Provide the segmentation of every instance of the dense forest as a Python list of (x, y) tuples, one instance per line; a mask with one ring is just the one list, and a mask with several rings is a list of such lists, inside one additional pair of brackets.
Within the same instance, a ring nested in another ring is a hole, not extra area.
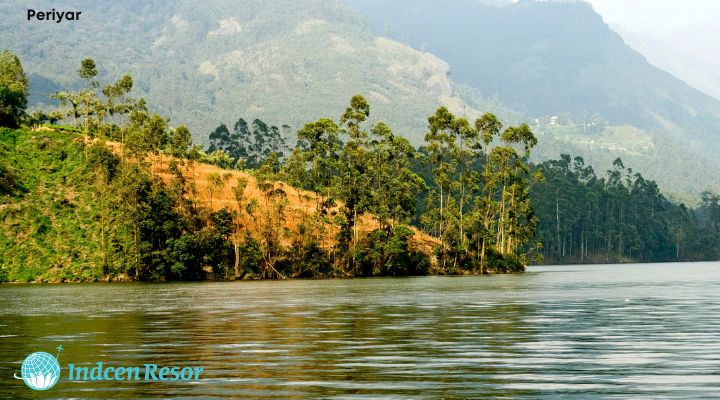
[(702, 192), (699, 206), (692, 209), (683, 204), (675, 204), (664, 197), (654, 181), (647, 180), (617, 159), (603, 177), (598, 177), (592, 167), (585, 164), (582, 158), (564, 155), (558, 160), (547, 161), (535, 167), (547, 178), (545, 184), (533, 187), (531, 198), (541, 221), (538, 231), (538, 239), (544, 244), (542, 253), (546, 263), (652, 262), (716, 260), (720, 259), (720, 195), (710, 191)]
[(0, 281), (63, 280), (178, 280), (490, 273), (521, 272), (528, 263), (701, 260), (718, 259), (720, 196), (706, 192), (696, 210), (666, 200), (655, 185), (618, 161), (602, 179), (579, 158), (565, 157), (533, 166), (528, 160), (537, 141), (527, 124), (506, 127), (490, 112), (471, 122), (442, 106), (429, 116), (424, 146), (417, 149), (383, 122), (367, 123), (372, 107), (362, 95), (354, 95), (339, 119), (323, 118), (308, 123), (293, 135), (288, 125), (274, 126), (255, 118), (249, 125), (242, 117), (230, 128), (223, 124), (210, 133), (208, 151), (193, 143), (188, 129), (150, 111), (145, 101), (131, 96), (134, 83), (130, 74), (101, 87), (95, 62), (85, 58), (76, 74), (83, 83), (79, 90), (54, 93), (59, 108), (25, 114), (28, 82), (18, 58), (6, 50), (0, 57), (0, 120), (5, 127), (0, 134), (0, 250), (3, 254)]

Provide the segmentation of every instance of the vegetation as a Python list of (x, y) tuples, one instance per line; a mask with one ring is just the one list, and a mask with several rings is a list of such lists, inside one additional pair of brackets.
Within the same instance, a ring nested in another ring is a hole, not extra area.
[(663, 196), (655, 182), (644, 179), (641, 174), (633, 172), (632, 168), (626, 168), (619, 158), (614, 161), (612, 170), (608, 170), (606, 176), (598, 178), (592, 167), (585, 165), (583, 158), (564, 155), (558, 160), (545, 162), (536, 167), (546, 178), (546, 184), (534, 186), (531, 194), (540, 219), (538, 238), (544, 245), (542, 253), (546, 262), (555, 263), (580, 263), (686, 261), (715, 260), (720, 259), (720, 241), (718, 219), (720, 215), (720, 197), (712, 192), (704, 191), (699, 207), (693, 210), (682, 204), (674, 204)]
[[(720, 257), (720, 195), (704, 192), (701, 206), (694, 210), (665, 200), (654, 182), (645, 180), (617, 159), (606, 177), (598, 178), (582, 159), (567, 157), (533, 166), (528, 160), (538, 141), (527, 124), (505, 127), (489, 112), (471, 122), (441, 106), (429, 117), (425, 145), (418, 150), (383, 122), (368, 123), (372, 107), (362, 95), (355, 95), (338, 119), (321, 118), (300, 128), (294, 148), (287, 147), (288, 132), (255, 119), (250, 126), (241, 117), (231, 131), (223, 124), (211, 133), (208, 153), (192, 143), (190, 131), (149, 110), (145, 100), (132, 98), (133, 80), (130, 74), (100, 89), (95, 61), (85, 58), (76, 74), (86, 82), (78, 90), (55, 93), (61, 107), (47, 114), (18, 115), (6, 125), (24, 121), (26, 129), (0, 131), (0, 281), (63, 280), (176, 280), (339, 277), (522, 272), (530, 261), (569, 262), (702, 260)], [(45, 121), (71, 123), (59, 130)]]
[[(85, 5), (82, 12), (98, 16), (82, 22), (85, 30), (81, 35), (72, 25), (56, 24), (52, 30), (37, 26), (45, 34), (43, 42), (30, 40), (22, 32), (25, 21), (9, 21), (0, 28), (0, 48), (12, 48), (28, 65), (32, 86), (29, 105), (40, 108), (54, 105), (47, 95), (70, 88), (76, 91), (85, 83), (72, 74), (85, 56), (91, 53), (96, 61), (103, 60), (96, 79), (109, 82), (129, 72), (134, 80), (134, 93), (153, 105), (153, 110), (175, 121), (183, 121), (196, 136), (196, 143), (209, 146), (207, 133), (224, 121), (231, 132), (238, 115), (245, 115), (265, 121), (281, 121), (297, 129), (326, 112), (333, 116), (341, 114), (348, 99), (356, 92), (365, 93), (374, 106), (373, 119), (385, 121), (406, 132), (418, 132), (416, 145), (422, 140), (423, 116), (438, 105), (441, 94), (452, 98), (446, 64), (398, 42), (374, 39), (364, 18), (344, 2), (318, 0), (246, 1), (239, 8), (236, 1), (220, 0), (205, 4), (200, 11), (192, 0), (173, 0), (142, 5), (142, 18), (138, 18), (138, 6), (122, 3)], [(33, 7), (50, 10), (56, 5), (49, 0), (40, 0)], [(15, 12), (13, 5), (2, 3), (0, 11), (8, 15)], [(427, 90), (430, 78), (441, 91)], [(85, 39), (89, 46), (78, 46)]]
[(0, 126), (17, 127), (22, 116), (24, 115), (27, 104), (28, 86), (28, 81), (18, 57), (5, 49), (0, 55)]
[[(224, 123), (217, 127), (209, 136), (209, 144), (208, 153), (223, 152), (230, 158), (229, 165), (256, 169), (273, 154), (283, 157), (287, 147), (285, 138), (289, 136), (287, 132), (291, 129), (288, 125), (282, 125), (283, 135), (277, 126), (269, 126), (259, 119), (254, 119), (250, 126), (242, 117), (234, 124), (232, 133)], [(222, 153), (216, 153), (219, 157)]]
[[(3, 152), (32, 176), (34, 181), (18, 183), (17, 174), (7, 166), (3, 168), (3, 192), (11, 207), (3, 208), (2, 222), (14, 228), (13, 235), (3, 240), (3, 280), (54, 279), (93, 279), (175, 280), (395, 275), (441, 273), (523, 271), (522, 220), (509, 218), (515, 207), (529, 207), (520, 176), (529, 171), (525, 161), (535, 140), (527, 126), (506, 129), (501, 138), (509, 145), (489, 152), (488, 175), (503, 175), (486, 195), (492, 201), (498, 199), (499, 237), (480, 236), (463, 221), (464, 201), (472, 202), (471, 189), (465, 194), (464, 184), (484, 186), (482, 174), (450, 174), (444, 177), (454, 189), (460, 183), (460, 236), (443, 229), (432, 232), (440, 244), (419, 249), (411, 239), (420, 233), (406, 226), (415, 214), (415, 198), (427, 188), (424, 180), (410, 169), (412, 159), (421, 156), (406, 139), (396, 136), (383, 121), (366, 127), (371, 107), (364, 97), (356, 94), (337, 122), (324, 118), (308, 124), (298, 132), (298, 145), (284, 158), (285, 140), (278, 129), (255, 119), (250, 130), (242, 118), (236, 123), (231, 134), (223, 124), (211, 134), (210, 154), (193, 145), (187, 127), (171, 127), (168, 120), (148, 110), (145, 100), (129, 97), (134, 82), (128, 75), (100, 90), (95, 61), (84, 59), (77, 75), (86, 82), (79, 90), (55, 93), (61, 106), (51, 114), (76, 126), (75, 133), (7, 131)], [(464, 157), (467, 166), (484, 158), (479, 141), (473, 142), (474, 152), (465, 152), (465, 146), (480, 135), (481, 119), (474, 126), (441, 107), (429, 120), (431, 133), (447, 130), (448, 157)], [(80, 206), (86, 213), (73, 224), (88, 224), (71, 236), (93, 243), (67, 255), (55, 226), (74, 226), (52, 207), (35, 208), (42, 204), (60, 204), (70, 210)], [(286, 182), (295, 184), (298, 195), (316, 199), (314, 210), (303, 214), (295, 232), (287, 224), (293, 213)], [(196, 183), (195, 165), (200, 161), (226, 168), (249, 168), (253, 180), (227, 172), (209, 172), (202, 189)], [(440, 200), (441, 215), (449, 220), (458, 208), (449, 209), (446, 200), (457, 194), (454, 190)], [(514, 262), (488, 265), (488, 253), (500, 243), (495, 259)], [(219, 206), (228, 187), (234, 195), (234, 206)], [(28, 248), (14, 244), (26, 234), (37, 240)], [(33, 128), (50, 118), (44, 113), (27, 120)], [(483, 254), (466, 247), (470, 238), (482, 244)], [(491, 143), (493, 131), (483, 133), (484, 145)], [(523, 159), (510, 145), (525, 146)], [(247, 195), (251, 182), (260, 195)], [(52, 174), (45, 174), (44, 163), (52, 163)], [(37, 220), (37, 227), (27, 227), (24, 220)], [(27, 261), (32, 260), (37, 269), (28, 272)], [(497, 192), (501, 184), (512, 195)], [(69, 198), (64, 193), (68, 190), (78, 194)], [(33, 152), (43, 152), (43, 157), (33, 157)]]
[[(694, 202), (700, 199), (700, 192), (709, 186), (720, 187), (720, 178), (714, 173), (720, 166), (716, 155), (720, 149), (717, 133), (720, 129), (720, 101), (694, 89), (681, 80), (652, 65), (621, 38), (586, 1), (506, 1), (499, 7), (486, 1), (459, 0), (441, 7), (434, 0), (350, 0), (353, 6), (368, 16), (376, 34), (392, 38), (433, 53), (450, 64), (454, 83), (472, 86), (486, 98), (493, 97), (522, 116), (504, 120), (529, 122), (540, 143), (534, 151), (537, 160), (558, 159), (562, 153), (581, 155), (592, 166), (609, 165), (619, 156), (658, 181), (664, 191), (682, 194)], [(545, 134), (531, 122), (555, 116), (563, 128), (554, 127)], [(453, 24), (438, 24), (437, 21), (453, 21)], [(636, 143), (639, 136), (646, 143)]]
[[(44, 40), (32, 40), (24, 19), (8, 19), (0, 28), (0, 48), (11, 48), (27, 63), (26, 74), (30, 79), (28, 112), (55, 104), (47, 95), (58, 91), (77, 90), (88, 84), (74, 73), (87, 53), (102, 62), (94, 79), (109, 83), (130, 72), (136, 97), (144, 97), (156, 113), (187, 125), (197, 143), (207, 148), (210, 131), (224, 121), (231, 134), (237, 117), (245, 115), (250, 131), (254, 119), (290, 126), (293, 133), (310, 120), (341, 115), (350, 96), (362, 92), (374, 107), (368, 123), (385, 122), (415, 146), (423, 146), (427, 115), (441, 104), (472, 120), (489, 110), (507, 124), (529, 123), (539, 142), (533, 149), (533, 162), (559, 158), (562, 152), (582, 156), (585, 161), (604, 170), (618, 156), (659, 183), (665, 193), (681, 194), (694, 205), (704, 188), (720, 186), (718, 151), (720, 147), (715, 135), (720, 129), (720, 105), (646, 62), (620, 39), (589, 6), (580, 2), (528, 2), (459, 0), (439, 7), (436, 0), (390, 0), (332, 1), (312, 0), (244, 1), (241, 8), (232, 0), (216, 0), (198, 10), (195, 0), (174, 0), (139, 4), (131, 2), (89, 2), (83, 6), (86, 13), (98, 17), (82, 21), (83, 31), (72, 24), (43, 24), (33, 26)], [(616, 136), (611, 131), (591, 133), (578, 125), (599, 115), (613, 128), (632, 126), (646, 136), (648, 146), (639, 151), (633, 147), (634, 132)], [(566, 114), (579, 126), (571, 132), (542, 132), (533, 125), (534, 119)], [(0, 13), (11, 16), (18, 11), (13, 2), (1, 2)], [(35, 0), (33, 7), (49, 10), (56, 6), (51, 0)], [(457, 21), (448, 26), (437, 21)], [(487, 7), (488, 3), (509, 7)]]

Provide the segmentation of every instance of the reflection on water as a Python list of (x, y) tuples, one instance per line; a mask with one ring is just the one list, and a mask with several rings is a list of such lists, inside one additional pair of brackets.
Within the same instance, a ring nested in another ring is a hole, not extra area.
[[(0, 287), (0, 398), (145, 398), (149, 397), (220, 398), (366, 398), (571, 397), (712, 397), (720, 395), (720, 263), (629, 265), (579, 267), (534, 267), (525, 275), (503, 276), (177, 284), (126, 284), (6, 285)], [(191, 383), (105, 382), (68, 382), (66, 363), (91, 364), (98, 361), (117, 366), (151, 364), (205, 367), (201, 381)], [(33, 392), (12, 377), (27, 354), (36, 351), (52, 352), (59, 342), (65, 349), (59, 360), (64, 372), (59, 383), (48, 392)]]

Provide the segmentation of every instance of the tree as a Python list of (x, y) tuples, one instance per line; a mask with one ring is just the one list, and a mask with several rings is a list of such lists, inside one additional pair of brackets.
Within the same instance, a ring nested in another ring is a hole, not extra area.
[(250, 126), (242, 117), (233, 126), (232, 132), (224, 123), (217, 127), (209, 136), (210, 142), (208, 149), (210, 153), (216, 150), (223, 150), (227, 152), (236, 164), (242, 163), (245, 168), (256, 169), (274, 153), (278, 153), (279, 157), (283, 157), (286, 147), (285, 140), (276, 126), (269, 126), (260, 119), (253, 120)]
[(448, 213), (451, 203), (451, 189), (453, 178), (456, 172), (458, 160), (452, 154), (456, 146), (457, 135), (453, 128), (455, 117), (446, 107), (439, 107), (433, 116), (428, 117), (429, 132), (424, 136), (427, 144), (424, 148), (429, 163), (432, 167), (432, 176), (436, 190), (430, 193), (429, 200), (436, 208), (429, 209), (425, 219), (427, 224), (431, 226), (436, 236), (441, 242), (440, 247), (443, 269), (445, 266), (447, 249), (446, 244), (446, 234), (450, 217)]
[[(501, 255), (517, 256), (524, 262), (524, 255), (520, 250), (533, 236), (537, 221), (530, 201), (529, 192), (531, 183), (543, 181), (542, 174), (531, 175), (527, 159), (530, 155), (530, 150), (538, 143), (530, 129), (526, 124), (505, 129), (500, 136), (502, 144), (493, 148), (490, 152), (484, 173), (487, 198), (496, 202), (497, 224), (495, 238), (495, 246)], [(521, 148), (523, 153), (518, 153), (517, 147)]]
[(41, 111), (37, 110), (30, 114), (26, 114), (25, 118), (25, 122), (27, 126), (29, 126), (31, 130), (35, 130), (39, 128), (43, 124), (50, 121), (52, 123), (52, 121), (56, 121), (56, 116), (51, 114), (49, 115)]
[(97, 114), (96, 110), (104, 108), (104, 106), (97, 97), (96, 89), (98, 86), (98, 81), (94, 79), (97, 75), (97, 70), (95, 62), (91, 59), (82, 59), (80, 68), (78, 71), (79, 76), (86, 80), (86, 88), (80, 90), (74, 94), (76, 104), (82, 105), (82, 110), (84, 130), (86, 135), (90, 135), (90, 125), (91, 123), (90, 116)]
[(424, 179), (410, 169), (410, 160), (416, 157), (417, 152), (405, 138), (395, 136), (387, 125), (381, 122), (372, 127), (371, 133), (379, 139), (373, 141), (367, 164), (367, 173), (370, 177), (370, 199), (369, 210), (373, 213), (380, 223), (382, 228), (389, 234), (393, 232), (396, 224), (406, 224), (415, 211), (416, 199), (420, 192), (427, 189)]
[(5, 126), (15, 128), (19, 126), (20, 119), (24, 116), (27, 105), (28, 87), (28, 80), (24, 72), (20, 61), (17, 55), (5, 49), (0, 55), (0, 126)]
[(232, 158), (226, 151), (222, 150), (216, 150), (206, 156), (205, 160), (210, 163), (224, 169), (232, 167)]
[(124, 266), (123, 272), (133, 275), (136, 280), (147, 276), (147, 270), (143, 267), (144, 261), (151, 249), (149, 245), (144, 239), (144, 222), (153, 213), (148, 201), (152, 188), (146, 173), (137, 165), (132, 165), (122, 169), (110, 190), (115, 194), (108, 203), (109, 208), (119, 210), (118, 217), (117, 231), (115, 235), (120, 248), (121, 258), (120, 263)]
[(185, 125), (181, 125), (170, 132), (168, 143), (168, 150), (171, 155), (178, 158), (184, 159), (188, 157), (188, 153), (192, 145), (192, 140), (190, 132)]
[(127, 114), (131, 105), (127, 96), (132, 89), (133, 85), (132, 77), (128, 74), (127, 74), (113, 84), (109, 84), (104, 87), (102, 92), (108, 100), (108, 109), (111, 115), (118, 114)]
[(77, 71), (80, 77), (86, 80), (88, 90), (98, 87), (98, 82), (93, 78), (96, 78), (98, 72), (94, 60), (89, 58), (81, 60), (81, 68)]
[(242, 237), (242, 233), (244, 230), (246, 236), (249, 234), (246, 225), (242, 216), (245, 202), (245, 192), (248, 182), (247, 178), (242, 177), (236, 179), (236, 185), (232, 187), (233, 194), (237, 206), (237, 210), (233, 212), (234, 232), (232, 236), (233, 240), (235, 258), (234, 259), (234, 269), (235, 277), (238, 278), (242, 277), (240, 270), (240, 242)]
[(80, 116), (78, 105), (79, 107), (77, 96), (73, 93), (62, 91), (58, 91), (51, 95), (50, 98), (55, 99), (59, 101), (59, 110), (56, 111), (62, 119), (69, 117), (73, 117), (73, 125), (77, 126), (77, 120)]
[(704, 223), (707, 229), (712, 232), (720, 232), (720, 194), (707, 190), (701, 193), (701, 200), (700, 207), (704, 212)]
[(222, 150), (227, 151), (231, 143), (230, 132), (225, 124), (220, 124), (214, 131), (210, 133), (209, 138), (210, 144), (207, 151), (211, 153), (216, 150)]
[(274, 154), (264, 162), (256, 172), (257, 186), (262, 192), (265, 199), (264, 215), (259, 218), (261, 222), (260, 237), (260, 248), (263, 259), (263, 278), (284, 278), (286, 277), (275, 268), (283, 252), (282, 242), (288, 232), (284, 225), (286, 219), (288, 203), (287, 195), (281, 183), (276, 182), (275, 166), (278, 162), (278, 154)]
[(167, 131), (168, 120), (155, 113), (147, 120), (145, 127), (144, 137), (151, 151), (156, 154), (160, 154), (168, 142), (168, 129)]
[(100, 209), (100, 221), (101, 229), (100, 248), (103, 259), (104, 274), (107, 275), (110, 262), (108, 256), (108, 240), (107, 229), (110, 211), (107, 206), (109, 193), (109, 185), (118, 174), (120, 167), (120, 161), (104, 144), (96, 143), (90, 149), (86, 164), (87, 171), (92, 177), (90, 182), (96, 193), (96, 200)]
[[(339, 139), (339, 126), (334, 122), (326, 117), (315, 122), (306, 124), (298, 133), (299, 143), (299, 148), (303, 149), (295, 156), (301, 159), (296, 163), (307, 163), (309, 179), (307, 179), (306, 189), (313, 190), (319, 194), (317, 206), (318, 211), (324, 214), (334, 203), (333, 198), (333, 178), (338, 175), (340, 152), (342, 145)], [(294, 173), (299, 175), (303, 169), (295, 167)]]
[(211, 209), (212, 207), (212, 200), (214, 195), (222, 191), (225, 185), (225, 182), (219, 173), (212, 172), (207, 175), (207, 186), (208, 200)]
[(124, 144), (126, 117), (132, 109), (135, 103), (128, 95), (133, 86), (133, 82), (132, 77), (128, 74), (127, 74), (113, 84), (106, 85), (103, 89), (103, 93), (107, 99), (106, 109), (110, 116), (114, 116), (119, 115), (121, 120), (120, 133), (120, 141)]
[(150, 116), (144, 106), (142, 98), (139, 104), (142, 108), (139, 107), (131, 112), (130, 117), (130, 124), (126, 138), (128, 148), (132, 150), (139, 158), (144, 158), (147, 153), (151, 152), (162, 157), (162, 151), (168, 143), (169, 137), (167, 126), (168, 120), (155, 113)]
[(367, 166), (369, 150), (369, 133), (361, 128), (361, 124), (370, 116), (370, 105), (362, 95), (357, 94), (351, 98), (350, 104), (340, 118), (340, 124), (346, 128), (344, 132), (347, 136), (347, 140), (340, 153), (339, 173), (336, 191), (343, 202), (342, 208), (344, 219), (341, 224), (340, 231), (338, 235), (338, 247), (340, 251), (349, 255), (347, 268), (352, 266), (352, 272), (356, 273), (357, 266), (354, 259), (354, 250), (358, 242), (358, 219), (366, 210), (369, 204), (370, 190), (369, 176), (367, 172)]

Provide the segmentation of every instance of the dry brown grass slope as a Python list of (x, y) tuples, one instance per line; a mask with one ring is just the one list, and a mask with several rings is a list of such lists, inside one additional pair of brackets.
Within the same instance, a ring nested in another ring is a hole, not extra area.
[[(216, 211), (225, 208), (231, 211), (236, 211), (243, 216), (243, 224), (255, 238), (259, 238), (262, 227), (266, 222), (266, 212), (271, 205), (266, 198), (263, 191), (258, 187), (257, 179), (248, 172), (224, 169), (214, 165), (196, 162), (190, 163), (164, 154), (162, 155), (149, 155), (146, 160), (150, 163), (148, 171), (168, 185), (174, 178), (170, 170), (171, 161), (175, 161), (187, 182), (195, 187), (193, 199), (199, 205)], [(275, 182), (276, 188), (282, 189), (286, 194), (287, 204), (284, 214), (283, 226), (289, 234), (285, 240), (288, 244), (300, 235), (300, 224), (311, 219), (317, 208), (318, 196), (313, 192), (296, 188), (283, 182)], [(437, 239), (412, 227), (415, 234), (410, 244), (416, 249), (428, 255), (433, 259), (433, 249), (440, 243)], [(360, 220), (358, 227), (360, 239), (381, 225), (372, 214), (366, 214)], [(335, 244), (335, 237), (338, 231), (337, 225), (327, 223), (323, 225), (321, 242), (324, 248), (329, 249)], [(247, 182), (242, 202), (237, 202), (234, 189), (237, 185), (239, 179)], [(251, 217), (242, 209), (253, 199), (259, 204), (260, 210)], [(221, 177), (223, 184), (220, 188), (214, 188), (210, 178), (215, 174)], [(105, 142), (116, 153), (121, 153), (122, 144), (114, 142)], [(332, 211), (339, 212), (337, 207)]]

